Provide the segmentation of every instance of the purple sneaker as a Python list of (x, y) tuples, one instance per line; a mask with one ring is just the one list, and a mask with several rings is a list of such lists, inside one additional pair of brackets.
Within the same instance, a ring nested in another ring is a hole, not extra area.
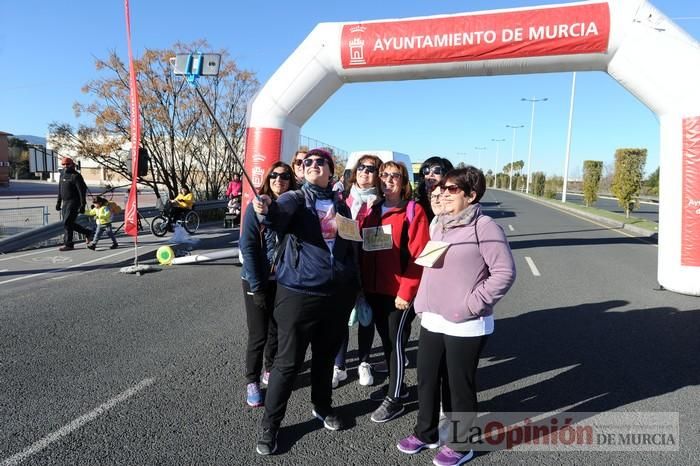
[(397, 447), (401, 452), (408, 454), (414, 454), (419, 452), (424, 449), (433, 449), (439, 446), (439, 442), (431, 443), (426, 443), (417, 438), (415, 435), (411, 435), (403, 439), (398, 442)]
[(263, 406), (262, 394), (258, 383), (255, 382), (247, 384), (247, 394), (246, 401), (249, 406), (254, 407), (258, 407)]
[(466, 453), (457, 452), (446, 446), (443, 446), (438, 452), (432, 463), (437, 466), (455, 466), (463, 464), (473, 458), (474, 454), (473, 449)]

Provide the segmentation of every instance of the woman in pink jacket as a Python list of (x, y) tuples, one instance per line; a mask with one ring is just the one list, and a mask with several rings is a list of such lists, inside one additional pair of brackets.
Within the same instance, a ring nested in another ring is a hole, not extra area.
[(513, 284), (516, 275), (513, 257), (504, 231), (493, 219), (483, 214), (479, 202), (485, 191), (485, 178), (480, 169), (469, 167), (448, 171), (432, 195), (439, 200), (439, 210), (430, 227), (431, 240), (449, 244), (441, 256), (429, 267), (425, 266), (414, 305), (416, 313), (421, 314), (421, 326), (417, 364), (419, 411), (414, 433), (400, 441), (397, 446), (403, 453), (414, 454), (426, 448), (437, 448), (439, 439), (438, 430), (440, 401), (450, 420), (448, 442), (440, 449), (433, 462), (436, 466), (452, 466), (465, 463), (472, 458), (473, 452), (466, 440), (477, 411), (476, 371), (482, 349), (488, 337), (494, 330), (493, 308)]

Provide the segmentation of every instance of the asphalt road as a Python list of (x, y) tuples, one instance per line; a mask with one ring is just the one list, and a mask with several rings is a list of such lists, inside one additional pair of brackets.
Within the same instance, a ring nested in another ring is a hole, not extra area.
[[(408, 457), (394, 447), (396, 440), (411, 432), (417, 414), (415, 369), (406, 371), (411, 398), (405, 415), (384, 425), (373, 424), (368, 417), (377, 404), (366, 399), (371, 389), (357, 385), (356, 371), (333, 393), (336, 406), (352, 422), (349, 431), (329, 432), (310, 416), (308, 363), (300, 375), (280, 435), (280, 454), (264, 458), (253, 452), (261, 411), (244, 405), (243, 358), (246, 336), (239, 272), (232, 259), (187, 266), (173, 266), (142, 276), (119, 274), (118, 268), (131, 262), (128, 253), (92, 263), (85, 263), (115, 252), (78, 250), (69, 254), (48, 250), (21, 257), (21, 253), (0, 257), (0, 464), (195, 464), (366, 465), (431, 464), (432, 451)], [(656, 246), (506, 192), (487, 193), (483, 204), (508, 234), (519, 271), (515, 286), (496, 308), (496, 328), (485, 349), (479, 373), (481, 411), (557, 412), (566, 409), (584, 412), (680, 412), (680, 450), (676, 452), (546, 452), (500, 451), (479, 455), (472, 464), (611, 465), (664, 464), (685, 465), (698, 464), (700, 413), (700, 312), (698, 299), (659, 290), (656, 281)], [(203, 236), (202, 249), (234, 244), (232, 231), (210, 229)], [(415, 322), (408, 355), (414, 368), (418, 326)], [(158, 242), (143, 245), (143, 260), (152, 262)], [(62, 266), (28, 264), (43, 261), (66, 261)], [(378, 338), (374, 346), (374, 361), (380, 360)], [(352, 333), (350, 365), (357, 340)]]
[[(658, 223), (659, 207), (659, 203), (641, 202), (638, 207), (638, 208), (633, 211), (632, 216)], [(618, 205), (618, 201), (616, 199), (607, 197), (599, 197), (593, 207), (604, 210), (620, 214), (625, 214), (624, 210)], [(567, 203), (572, 203), (580, 205), (584, 205), (583, 196), (578, 194), (567, 193)], [(557, 193), (556, 200), (561, 200), (561, 193)]]

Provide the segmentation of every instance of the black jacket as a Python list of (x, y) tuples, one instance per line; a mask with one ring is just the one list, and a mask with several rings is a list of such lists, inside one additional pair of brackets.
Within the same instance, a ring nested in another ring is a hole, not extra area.
[(81, 174), (76, 171), (72, 166), (71, 168), (66, 168), (61, 174), (59, 181), (58, 197), (57, 202), (59, 203), (70, 203), (79, 206), (86, 206), (86, 197), (87, 187)]

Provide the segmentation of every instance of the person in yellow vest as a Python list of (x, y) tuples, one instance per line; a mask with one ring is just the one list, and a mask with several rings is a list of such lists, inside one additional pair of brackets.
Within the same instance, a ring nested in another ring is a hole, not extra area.
[(87, 246), (90, 250), (96, 250), (97, 244), (103, 233), (105, 230), (112, 241), (112, 245), (109, 249), (116, 249), (119, 247), (111, 225), (112, 219), (112, 215), (107, 199), (100, 196), (96, 196), (94, 203), (91, 207), (90, 211), (86, 212), (86, 215), (95, 217), (96, 224), (96, 228), (93, 239)]
[(194, 202), (194, 196), (186, 185), (183, 185), (178, 195), (170, 201), (170, 216), (173, 224), (177, 220), (183, 218), (188, 212), (192, 210)]

